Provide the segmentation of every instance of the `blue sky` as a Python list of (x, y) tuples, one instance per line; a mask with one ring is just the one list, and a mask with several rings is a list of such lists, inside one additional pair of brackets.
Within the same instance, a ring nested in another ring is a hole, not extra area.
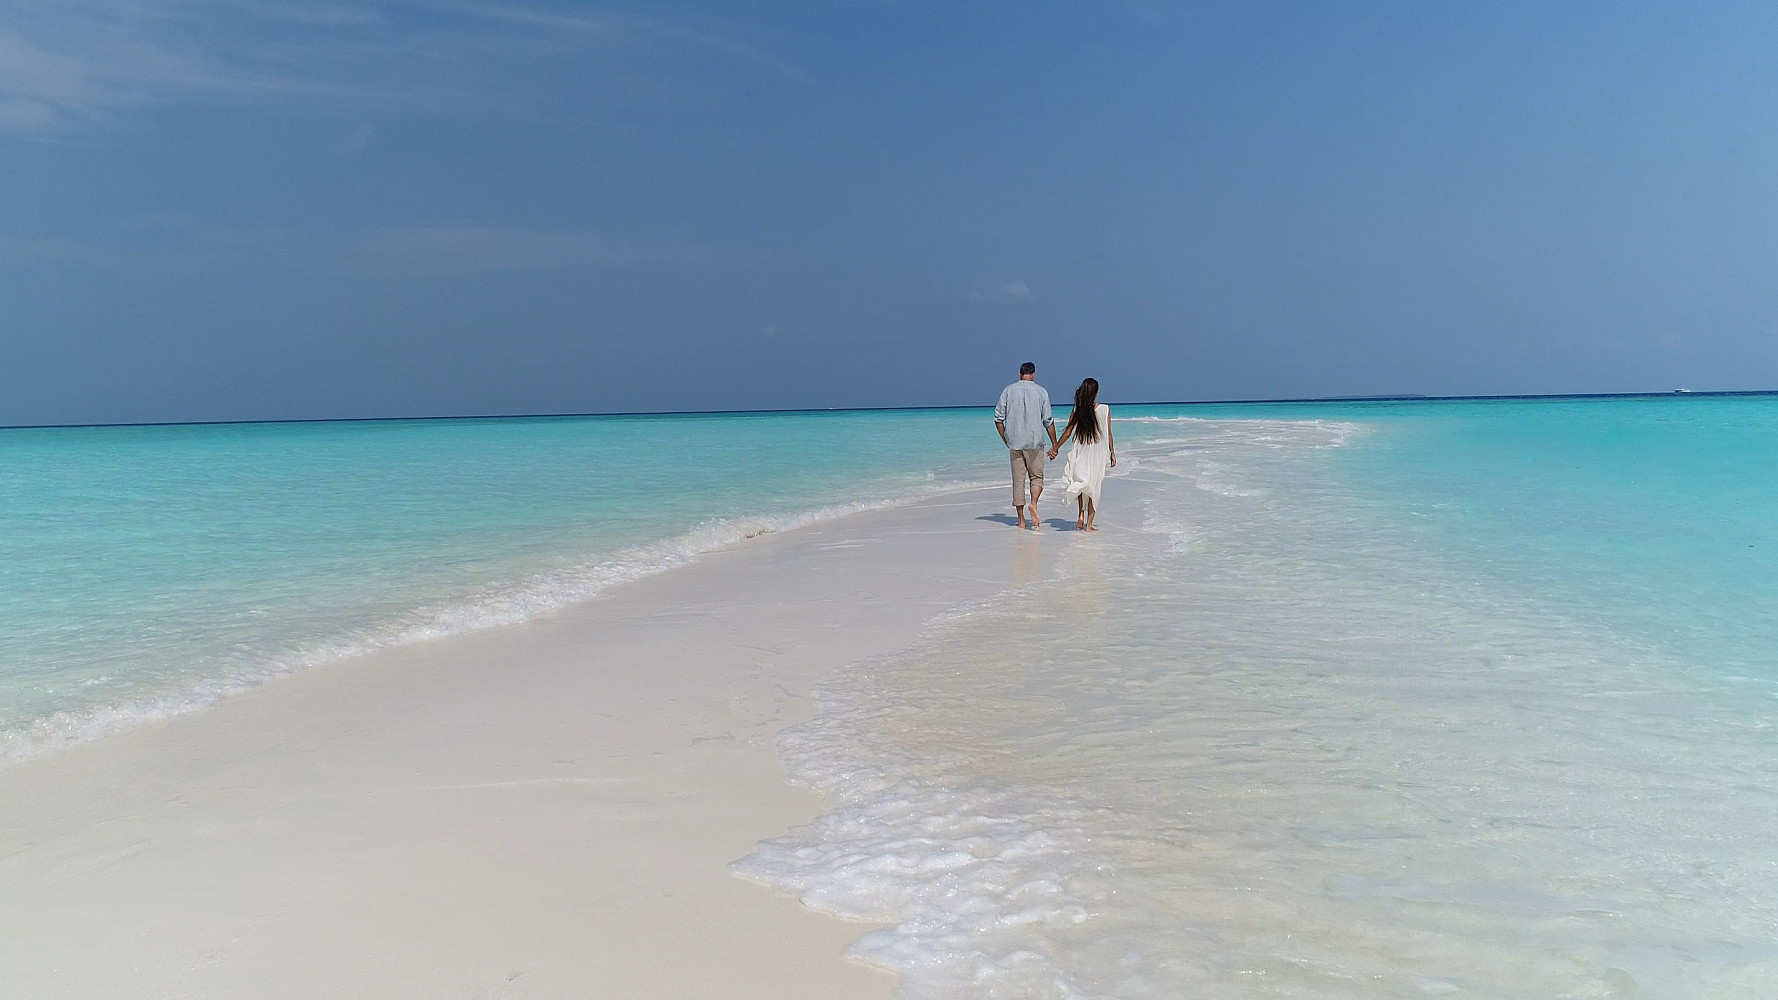
[(1766, 5), (1487, 4), (944, 4), (817, 2), (761, 5), (223, 0), (0, 0), (0, 424), (988, 402), (1026, 357), (1058, 395), (1088, 373), (1119, 399), (1778, 388), (1778, 13)]

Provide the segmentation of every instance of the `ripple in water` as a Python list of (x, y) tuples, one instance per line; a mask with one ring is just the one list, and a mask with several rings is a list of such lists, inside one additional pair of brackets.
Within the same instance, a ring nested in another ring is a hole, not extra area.
[(1469, 568), (1377, 514), (1313, 445), (1340, 444), (1322, 427), (1241, 429), (1209, 424), (1113, 484), (1113, 502), (1143, 504), (1145, 528), (1071, 540), (1061, 577), (945, 620), (917, 647), (836, 673), (822, 688), (822, 715), (784, 734), (783, 751), (795, 774), (841, 803), (835, 812), (739, 861), (736, 869), (834, 915), (889, 924), (860, 938), (853, 954), (900, 973), (906, 997), (1746, 998), (1778, 996), (1778, 814), (1770, 682), (1723, 675)]

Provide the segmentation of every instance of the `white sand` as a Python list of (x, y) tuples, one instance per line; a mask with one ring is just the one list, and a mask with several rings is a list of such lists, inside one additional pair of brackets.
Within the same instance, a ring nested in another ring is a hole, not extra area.
[(1033, 538), (979, 516), (1007, 511), (1004, 490), (967, 493), (755, 540), (538, 621), (374, 653), (291, 676), (195, 714), (144, 726), (44, 758), (0, 768), (0, 995), (7, 998), (644, 997), (886, 998), (893, 980), (839, 954), (864, 929), (818, 915), (728, 873), (728, 863), (823, 810), (820, 799), (787, 783), (773, 746), (776, 731), (812, 713), (811, 685), (830, 668), (911, 643), (925, 618), (951, 605), (1040, 577), (1071, 539), (1049, 530)]

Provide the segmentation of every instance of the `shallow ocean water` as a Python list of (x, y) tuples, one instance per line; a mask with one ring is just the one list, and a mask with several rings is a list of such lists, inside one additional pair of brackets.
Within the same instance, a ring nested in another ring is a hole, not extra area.
[[(913, 496), (979, 475), (999, 444), (982, 411), (911, 411), (27, 429), (0, 430), (0, 758), (37, 753), (147, 718), (187, 711), (290, 670), (384, 645), (528, 618), (755, 534)], [(884, 461), (888, 444), (910, 434), (927, 445), (905, 461)]]
[(1751, 998), (1778, 995), (1778, 648), (1768, 547), (1777, 541), (1778, 401), (1765, 398), (1376, 404), (1250, 411), (1246, 421), (1155, 418), (1135, 467), (1109, 484), (1107, 502), (1143, 505), (1128, 529), (1069, 539), (1060, 577), (941, 618), (918, 647), (840, 671), (822, 686), (822, 714), (782, 738), (793, 773), (841, 801), (832, 815), (763, 846), (736, 869), (833, 914), (891, 925), (862, 936), (853, 953), (901, 973), (906, 997)]
[[(1059, 577), (939, 616), (916, 647), (840, 671), (823, 683), (821, 715), (783, 737), (792, 771), (841, 803), (832, 815), (765, 845), (737, 869), (831, 913), (888, 924), (858, 941), (857, 955), (901, 972), (908, 997), (1766, 997), (1778, 995), (1778, 573), (1778, 398), (1687, 398), (1113, 408), (1124, 467), (1106, 488), (1124, 523), (1091, 537), (1044, 536), (1065, 549)], [(0, 431), (0, 749), (35, 754), (146, 717), (188, 710), (280, 673), (384, 644), (526, 618), (761, 532), (1002, 474), (1004, 458), (984, 410)]]

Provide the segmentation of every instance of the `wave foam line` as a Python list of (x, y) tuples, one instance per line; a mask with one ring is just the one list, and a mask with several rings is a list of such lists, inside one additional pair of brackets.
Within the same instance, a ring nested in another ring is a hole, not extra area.
[(481, 629), (521, 623), (594, 597), (611, 588), (696, 562), (700, 557), (763, 535), (780, 533), (856, 514), (908, 505), (939, 495), (987, 487), (989, 482), (967, 481), (931, 485), (894, 499), (825, 506), (798, 513), (711, 520), (675, 537), (627, 548), (576, 567), (533, 575), (509, 586), (493, 586), (477, 596), (437, 608), (420, 607), (406, 620), (352, 634), (334, 642), (264, 657), (251, 665), (197, 683), (182, 693), (144, 697), (72, 712), (58, 712), (12, 729), (0, 730), (0, 762), (22, 760), (106, 736), (130, 725), (192, 713), (229, 697), (300, 670), (357, 656), (374, 650)]
[(1214, 436), (1205, 434), (1206, 439), (1265, 445), (1273, 447), (1303, 446), (1318, 447), (1341, 447), (1370, 430), (1362, 423), (1341, 420), (1253, 418), (1231, 419), (1139, 415), (1113, 418), (1115, 422), (1155, 425), (1164, 425), (1217, 432)]

